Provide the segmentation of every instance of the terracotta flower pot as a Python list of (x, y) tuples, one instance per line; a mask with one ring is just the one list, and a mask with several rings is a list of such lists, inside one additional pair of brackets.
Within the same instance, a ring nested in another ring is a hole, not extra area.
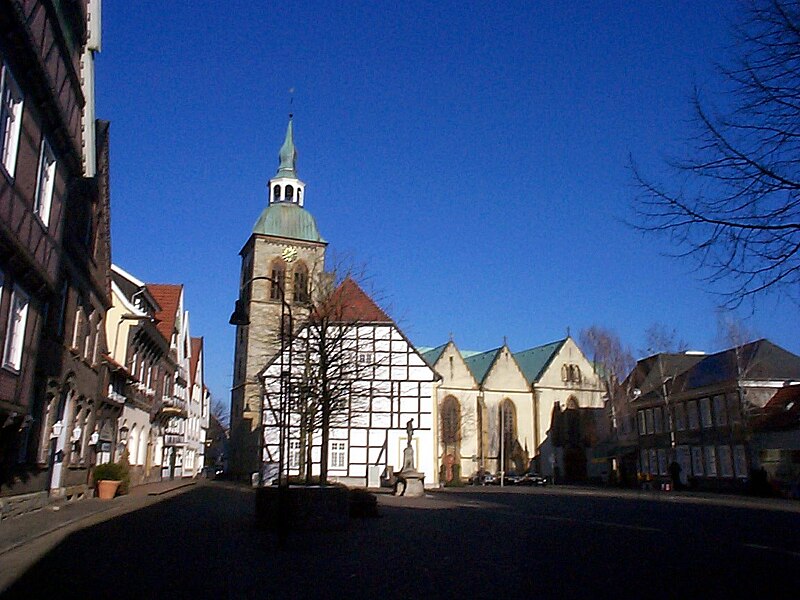
[(109, 480), (101, 480), (97, 482), (97, 494), (100, 499), (104, 499), (106, 500), (114, 498), (121, 483), (121, 481)]

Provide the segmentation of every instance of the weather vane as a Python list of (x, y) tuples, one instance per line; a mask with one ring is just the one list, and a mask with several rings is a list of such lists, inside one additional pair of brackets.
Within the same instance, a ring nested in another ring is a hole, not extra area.
[(290, 87), (288, 91), (289, 93), (289, 119), (293, 118), (293, 96), (295, 89), (294, 87)]

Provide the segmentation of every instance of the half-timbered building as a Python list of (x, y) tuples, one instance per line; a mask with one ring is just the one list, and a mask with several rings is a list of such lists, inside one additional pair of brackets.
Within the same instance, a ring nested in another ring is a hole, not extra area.
[[(416, 459), (416, 469), (426, 474), (426, 484), (435, 484), (435, 407), (432, 400), (432, 388), (437, 376), (389, 316), (350, 278), (346, 278), (322, 306), (336, 305), (336, 316), (319, 327), (315, 321), (316, 306), (309, 320), (285, 345), (284, 350), (271, 359), (262, 372), (264, 433), (262, 453), (266, 479), (276, 478), (279, 466), (284, 465), (290, 475), (299, 475), (310, 466), (313, 474), (319, 474), (322, 461), (327, 464), (328, 478), (348, 484), (378, 486), (381, 478), (399, 470), (403, 465), (403, 450), (408, 444), (408, 424), (413, 428), (411, 443)], [(309, 431), (305, 425), (309, 400), (317, 411), (321, 409), (320, 398), (307, 398), (318, 388), (320, 376), (335, 379), (337, 404), (331, 414), (327, 447), (323, 446), (322, 424)]]

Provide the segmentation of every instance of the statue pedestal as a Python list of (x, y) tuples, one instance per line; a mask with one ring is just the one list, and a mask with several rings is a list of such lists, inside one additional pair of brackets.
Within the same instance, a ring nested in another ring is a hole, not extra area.
[(404, 469), (396, 474), (397, 482), (396, 481), (394, 496), (416, 497), (420, 497), (424, 496), (424, 474), (420, 473), (413, 469), (408, 471)]

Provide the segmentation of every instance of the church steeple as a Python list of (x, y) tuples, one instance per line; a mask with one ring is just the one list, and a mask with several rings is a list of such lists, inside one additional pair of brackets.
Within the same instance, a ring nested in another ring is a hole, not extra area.
[(293, 132), (293, 125), (291, 113), (284, 142), (279, 153), (279, 167), (275, 178), (281, 177), (297, 179), (296, 168), (297, 153), (294, 145)]
[(277, 173), (269, 182), (269, 204), (284, 203), (292, 203), (302, 207), (304, 203), (304, 183), (298, 179), (296, 170), (297, 152), (294, 144), (293, 125), (292, 115), (290, 113), (285, 139), (279, 151), (279, 165)]

